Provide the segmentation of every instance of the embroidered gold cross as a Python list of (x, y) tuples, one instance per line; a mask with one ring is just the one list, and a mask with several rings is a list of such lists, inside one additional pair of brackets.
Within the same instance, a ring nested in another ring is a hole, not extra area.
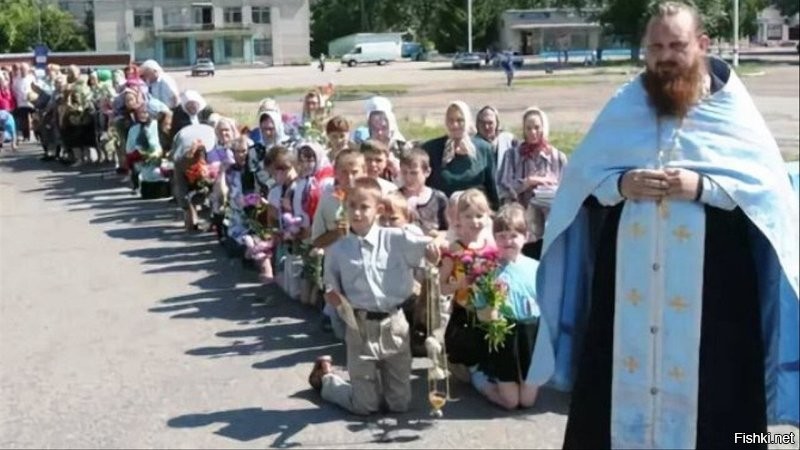
[(625, 366), (629, 373), (634, 373), (638, 368), (638, 361), (634, 358), (630, 356), (623, 361), (624, 366)]
[(675, 381), (680, 382), (684, 376), (684, 374), (681, 368), (676, 366), (669, 371), (668, 375), (675, 380)]
[(669, 304), (672, 308), (678, 312), (683, 312), (681, 311), (689, 306), (684, 300), (681, 296), (675, 296), (670, 302)]
[(635, 222), (631, 227), (631, 234), (636, 238), (640, 237), (644, 235), (646, 231), (645, 227), (639, 222)]
[(673, 235), (681, 242), (687, 241), (692, 237), (691, 233), (686, 226), (682, 225), (681, 225), (673, 231)]
[(628, 293), (627, 298), (627, 300), (632, 304), (635, 306), (638, 306), (642, 299), (641, 295), (637, 289), (633, 289)]

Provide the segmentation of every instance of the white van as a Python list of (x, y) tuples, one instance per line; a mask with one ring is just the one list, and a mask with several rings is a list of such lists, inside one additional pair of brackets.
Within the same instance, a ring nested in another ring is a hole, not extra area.
[(373, 43), (361, 43), (356, 45), (354, 49), (342, 56), (341, 60), (342, 64), (346, 64), (350, 67), (363, 63), (375, 63), (379, 65), (384, 65), (391, 61), (395, 61), (401, 57), (401, 45), (395, 42), (377, 42)]

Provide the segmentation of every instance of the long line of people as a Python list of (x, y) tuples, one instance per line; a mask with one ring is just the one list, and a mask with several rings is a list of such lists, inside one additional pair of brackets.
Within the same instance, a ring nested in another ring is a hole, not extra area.
[[(285, 114), (273, 98), (259, 101), (252, 130), (218, 114), (193, 90), (179, 92), (174, 82), (152, 61), (117, 72), (96, 71), (83, 75), (77, 67), (48, 66), (45, 76), (31, 80), (25, 98), (32, 103), (32, 117), (0, 98), (0, 107), (10, 107), (14, 115), (0, 113), (7, 139), (15, 149), (18, 141), (38, 137), (46, 159), (79, 165), (90, 161), (90, 149), (96, 149), (96, 164), (114, 161), (120, 174), (130, 174), (131, 187), (145, 198), (171, 197), (184, 212), (186, 232), (212, 232), (229, 253), (257, 272), (263, 284), (276, 283), (292, 298), (320, 310), (322, 327), (348, 342), (348, 352), (364, 352), (366, 347), (347, 341), (352, 332), (340, 308), (345, 296), (364, 314), (361, 321), (399, 321), (394, 312), (401, 311), (407, 329), (390, 331), (391, 338), (409, 341), (408, 354), (399, 350), (376, 356), (377, 360), (403, 356), (393, 375), (405, 373), (406, 357), (425, 355), (426, 326), (418, 258), (405, 255), (409, 271), (397, 264), (406, 250), (417, 256), (428, 245), (439, 249), (442, 293), (454, 300), (444, 309), (451, 319), (446, 333), (454, 372), (471, 381), (488, 399), (504, 407), (531, 406), (546, 368), (538, 367), (537, 376), (527, 377), (529, 367), (544, 356), (518, 349), (549, 345), (526, 325), (539, 314), (529, 271), (535, 271), (548, 208), (567, 158), (548, 142), (549, 125), (544, 111), (530, 107), (522, 116), (523, 135), (520, 140), (501, 128), (497, 108), (484, 106), (473, 121), (470, 106), (457, 100), (445, 108), (446, 135), (423, 143), (407, 139), (399, 129), (390, 99), (375, 96), (367, 101), (365, 123), (355, 128), (346, 117), (333, 114), (334, 87), (311, 89), (303, 99), (302, 115)], [(520, 324), (515, 335), (527, 342), (501, 354), (508, 360), (500, 364), (496, 353), (475, 351), (475, 332), (463, 307), (469, 281), (465, 260), (495, 246), (496, 240), (504, 246), (508, 270), (510, 298), (522, 303), (508, 314)], [(329, 400), (358, 413), (374, 412), (375, 408), (358, 402), (365, 394), (352, 377), (362, 372), (348, 360), (352, 386), (343, 394), (340, 378), (325, 383), (331, 362), (319, 359), (309, 380)], [(372, 247), (350, 256), (366, 258), (358, 266), (369, 273), (364, 281), (344, 272), (353, 259), (342, 259), (346, 243), (354, 236)], [(403, 379), (383, 387), (391, 409), (403, 410), (409, 402)], [(0, 95), (23, 76), (28, 77), (28, 67), (21, 65), (0, 78)], [(359, 303), (357, 292), (371, 293), (377, 304)], [(396, 230), (384, 243), (371, 229)], [(34, 134), (24, 135), (27, 122)]]

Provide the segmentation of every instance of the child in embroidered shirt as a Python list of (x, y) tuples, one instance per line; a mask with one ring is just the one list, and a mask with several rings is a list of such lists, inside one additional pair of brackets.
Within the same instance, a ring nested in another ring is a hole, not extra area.
[[(510, 335), (506, 336), (503, 346), (496, 351), (484, 352), (484, 359), (471, 369), (473, 385), (490, 401), (508, 410), (531, 407), (535, 403), (539, 387), (549, 379), (554, 369), (554, 355), (545, 323), (539, 319), (540, 313), (536, 298), (536, 274), (539, 262), (522, 254), (522, 249), (527, 241), (528, 230), (524, 210), (520, 205), (512, 203), (501, 208), (494, 217), (493, 230), (499, 253), (500, 265), (498, 277), (507, 287), (507, 304), (510, 308), (502, 313), (506, 320), (513, 324)], [(479, 298), (474, 305), (481, 308), (481, 302)]]
[(420, 266), (424, 257), (436, 264), (439, 257), (439, 250), (429, 237), (415, 235), (406, 231), (380, 227), (376, 222), (382, 211), (380, 186), (371, 178), (357, 179), (347, 198), (347, 212), (352, 234), (341, 239), (328, 249), (325, 265), (326, 300), (335, 306), (348, 324), (346, 333), (348, 382), (332, 373), (330, 356), (318, 359), (309, 378), (310, 384), (321, 393), (323, 399), (336, 404), (355, 414), (365, 415), (378, 412), (384, 402), (391, 412), (407, 412), (411, 399), (411, 354), (409, 344), (409, 326), (399, 306), (410, 296), (413, 269)]

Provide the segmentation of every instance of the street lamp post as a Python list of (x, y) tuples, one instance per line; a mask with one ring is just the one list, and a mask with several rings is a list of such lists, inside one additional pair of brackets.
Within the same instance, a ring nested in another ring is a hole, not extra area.
[(37, 3), (38, 19), (38, 43), (41, 44), (42, 42), (42, 23), (41, 19), (42, 14), (41, 7), (41, 0), (37, 0), (36, 5)]
[(734, 0), (733, 23), (733, 58), (732, 63), (734, 67), (739, 67), (739, 0)]
[(472, 36), (472, 0), (467, 0), (468, 18), (468, 52), (471, 53), (473, 49), (472, 44), (473, 41)]

